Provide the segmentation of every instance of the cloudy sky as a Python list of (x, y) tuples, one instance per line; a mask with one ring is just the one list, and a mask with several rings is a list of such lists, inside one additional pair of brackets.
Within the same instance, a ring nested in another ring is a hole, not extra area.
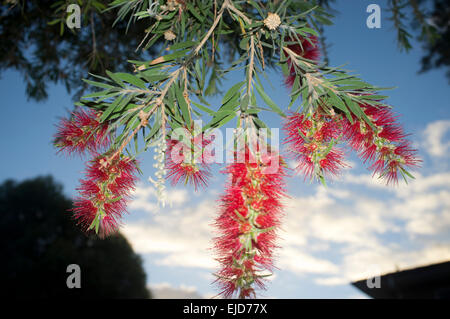
[[(354, 156), (349, 157), (350, 168), (327, 188), (314, 184), (305, 183), (301, 177), (293, 177), (288, 180), (289, 199), (285, 201), (285, 216), (279, 243), (282, 248), (277, 251), (276, 270), (262, 296), (269, 298), (358, 298), (365, 296), (350, 285), (351, 281), (398, 270), (450, 260), (450, 114), (449, 110), (450, 90), (443, 71), (436, 70), (422, 75), (417, 74), (422, 53), (420, 46), (416, 42), (411, 53), (400, 53), (396, 47), (395, 35), (386, 15), (382, 15), (382, 29), (370, 30), (365, 26), (367, 5), (373, 1), (341, 1), (336, 2), (340, 13), (335, 20), (336, 24), (325, 31), (331, 44), (330, 61), (332, 65), (346, 64), (347, 69), (356, 70), (365, 80), (380, 86), (394, 87), (387, 102), (393, 106), (423, 160), (422, 167), (414, 172), (416, 179), (405, 185), (390, 187), (380, 184)], [(225, 176), (215, 167), (215, 175), (207, 189), (196, 193), (190, 188), (178, 187), (169, 189), (170, 207), (158, 207), (155, 191), (146, 179), (153, 174), (153, 153), (141, 156), (143, 174), (122, 230), (138, 253), (142, 254), (148, 276), (148, 283), (157, 297), (213, 297), (217, 292), (211, 284), (216, 266), (211, 249), (212, 222), (217, 213), (217, 199), (223, 190)], [(58, 117), (66, 115), (72, 107), (72, 100), (61, 86), (52, 86), (49, 100), (39, 104), (26, 100), (20, 74), (8, 71), (3, 73), (0, 82), (2, 113), (0, 120), (1, 148), (4, 154), (0, 158), (0, 181), (10, 177), (19, 180), (45, 174), (51, 174), (64, 185), (66, 194), (74, 197), (77, 184), (83, 170), (83, 160), (57, 157), (51, 143)], [(272, 70), (267, 74), (272, 84), (267, 86), (266, 92), (283, 108), (288, 104), (287, 90), (281, 85), (282, 77)], [(232, 86), (242, 75), (234, 73), (224, 83), (225, 89)], [(269, 115), (264, 118), (272, 128), (280, 127), (280, 120)], [(214, 107), (219, 97), (210, 101)], [(385, 1), (378, 1), (383, 10)]]

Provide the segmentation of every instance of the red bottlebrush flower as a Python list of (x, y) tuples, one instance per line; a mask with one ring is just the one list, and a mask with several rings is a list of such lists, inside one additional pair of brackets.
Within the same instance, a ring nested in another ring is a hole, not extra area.
[[(318, 40), (316, 36), (312, 35), (306, 38), (299, 36), (298, 37), (300, 41), (301, 45), (297, 43), (286, 46), (295, 53), (301, 57), (307, 59), (311, 60), (316, 61), (320, 58), (320, 51), (318, 45)], [(290, 88), (293, 86), (296, 76), (295, 67), (293, 63), (289, 57), (287, 62), (289, 67), (290, 73), (285, 80), (286, 85)], [(286, 41), (291, 42), (298, 41), (293, 38), (287, 38)]]
[[(225, 193), (221, 198), (221, 211), (215, 221), (215, 225), (220, 235), (215, 238), (215, 248), (222, 268), (216, 273), (217, 277), (216, 282), (220, 288), (220, 294), (226, 298), (236, 296), (240, 298), (255, 297), (255, 287), (264, 289), (264, 283), (261, 274), (264, 270), (272, 270), (273, 266), (272, 255), (275, 248), (276, 230), (281, 221), (282, 213), (282, 207), (281, 200), (284, 195), (285, 184), (283, 180), (285, 173), (281, 158), (278, 159), (280, 164), (275, 171), (271, 170), (270, 174), (265, 172), (268, 162), (258, 158), (246, 155), (244, 163), (230, 163), (223, 172), (230, 174), (230, 181), (226, 188)], [(280, 156), (271, 154), (271, 156)]]
[(341, 168), (347, 166), (344, 162), (344, 154), (342, 150), (336, 149), (331, 149), (324, 157), (324, 158), (319, 161), (319, 164), (321, 168), (324, 172), (329, 173), (333, 175), (338, 175)]
[(383, 139), (389, 142), (401, 142), (405, 137), (402, 128), (396, 123), (396, 119), (388, 107), (380, 106), (363, 105), (359, 105), (363, 111), (371, 121), (376, 129), (376, 131), (369, 125), (364, 120), (360, 120), (353, 116), (353, 124), (348, 121), (348, 119), (344, 119), (344, 135), (353, 149), (361, 154), (364, 160), (368, 160), (373, 159), (374, 151), (373, 147), (375, 139)]
[(416, 156), (416, 150), (411, 148), (408, 141), (402, 141), (400, 145), (396, 145), (389, 148), (384, 146), (380, 152), (379, 152), (377, 160), (372, 164), (370, 168), (381, 177), (386, 179), (386, 184), (396, 184), (398, 181), (398, 177), (400, 173), (404, 178), (411, 175), (407, 172), (407, 168), (411, 168), (419, 166), (421, 161)]
[(363, 161), (371, 163), (370, 168), (373, 172), (386, 180), (387, 184), (397, 183), (399, 174), (405, 177), (410, 175), (405, 168), (411, 168), (419, 165), (420, 161), (416, 156), (416, 151), (409, 146), (409, 142), (405, 140), (405, 135), (400, 125), (396, 122), (396, 118), (393, 114), (390, 109), (385, 106), (376, 106), (360, 104), (361, 109), (367, 116), (372, 121), (373, 127), (369, 125), (363, 120), (353, 117), (353, 124), (346, 118), (343, 119), (344, 133), (344, 137), (352, 148), (356, 151)]
[(121, 218), (126, 209), (126, 201), (134, 187), (137, 178), (134, 175), (137, 170), (136, 162), (127, 157), (116, 158), (110, 161), (104, 156), (97, 156), (87, 164), (86, 179), (81, 180), (81, 185), (78, 189), (80, 197), (75, 200), (72, 211), (74, 217), (82, 227), (84, 231), (95, 231), (101, 237), (105, 237), (117, 230)]
[(168, 172), (167, 178), (171, 180), (172, 185), (176, 185), (181, 179), (185, 184), (190, 183), (197, 190), (200, 186), (205, 188), (211, 175), (209, 164), (203, 160), (203, 149), (211, 142), (208, 140), (203, 138), (203, 133), (193, 137), (187, 129), (185, 136), (191, 136), (190, 144), (174, 139), (170, 139), (167, 144), (166, 168)]
[(345, 167), (344, 156), (344, 152), (335, 146), (340, 141), (342, 134), (342, 124), (339, 116), (323, 115), (317, 111), (308, 117), (302, 114), (294, 114), (289, 116), (284, 125), (284, 129), (286, 136), (284, 143), (289, 145), (288, 151), (297, 164), (296, 171), (302, 173), (307, 177), (321, 179), (328, 175), (338, 175), (341, 168)]
[(102, 113), (91, 109), (86, 110), (78, 109), (72, 113), (72, 115), (70, 119), (63, 118), (58, 125), (58, 130), (55, 136), (54, 142), (55, 146), (59, 148), (59, 152), (64, 152), (70, 155), (74, 153), (83, 154), (86, 152), (95, 153), (107, 147), (110, 142), (107, 134), (108, 125), (105, 123), (100, 123), (99, 119)]

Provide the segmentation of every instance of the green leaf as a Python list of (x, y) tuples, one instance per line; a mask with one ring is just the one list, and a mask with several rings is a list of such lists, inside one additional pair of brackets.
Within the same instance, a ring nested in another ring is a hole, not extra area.
[(104, 90), (96, 92), (91, 93), (83, 96), (82, 99), (85, 99), (97, 97), (101, 97), (107, 95), (110, 91), (110, 89), (106, 89), (108, 90)]
[(130, 94), (123, 98), (117, 106), (114, 112), (118, 112), (123, 110), (135, 96), (134, 94)]
[(167, 49), (171, 50), (176, 50), (189, 48), (197, 44), (199, 42), (197, 41), (184, 41), (186, 42), (182, 42), (174, 44)]
[(405, 169), (402, 167), (400, 167), (402, 173), (403, 173), (412, 179), (415, 179), (415, 177)]
[[(150, 67), (151, 66), (162, 63), (168, 62), (176, 59), (186, 55), (190, 50), (191, 49), (183, 49), (185, 50), (181, 50), (174, 53), (161, 56), (149, 62)], [(146, 63), (145, 66), (147, 66)]]
[(326, 181), (324, 177), (321, 175), (318, 177), (320, 181), (324, 187), (327, 187)]
[(345, 113), (348, 113), (349, 111), (347, 107), (340, 97), (339, 97), (331, 90), (327, 88), (326, 89), (327, 94), (328, 92), (329, 99), (333, 106), (339, 109)]
[(215, 113), (216, 112), (208, 108), (207, 107), (193, 101), (190, 102), (196, 106), (196, 107), (205, 112), (209, 114), (210, 115), (214, 115)]
[(227, 123), (228, 122), (236, 116), (236, 112), (231, 110), (227, 111), (221, 111), (217, 112), (215, 117), (211, 120), (211, 122), (206, 125), (203, 130), (205, 130), (211, 127), (220, 127)]
[(365, 113), (366, 112), (361, 112), (361, 116), (368, 125), (375, 131), (377, 131), (377, 129), (372, 122)]
[(308, 27), (303, 27), (299, 29), (298, 30), (298, 31), (302, 31), (316, 36), (320, 36), (319, 35), (316, 30), (312, 29)]
[(245, 94), (242, 99), (241, 102), (241, 109), (243, 112), (247, 112), (246, 111), (250, 102), (250, 96), (247, 94)]
[(185, 34), (186, 20), (186, 16), (182, 11), (181, 16), (181, 34), (185, 35), (183, 34)]
[(115, 82), (120, 85), (120, 86), (124, 88), (126, 87), (124, 83), (122, 81), (116, 74), (111, 72), (107, 70), (106, 71), (107, 75)]
[(54, 25), (60, 22), (62, 20), (60, 19), (56, 19), (47, 23), (49, 25)]
[(205, 21), (204, 20), (202, 16), (197, 12), (190, 2), (187, 2), (187, 7), (189, 11), (190, 12), (201, 22)]
[(219, 111), (228, 110), (235, 110), (237, 106), (239, 106), (240, 97), (241, 96), (237, 95), (235, 96), (220, 107)]
[(346, 103), (346, 104), (350, 110), (357, 118), (361, 118), (361, 113), (363, 113), (359, 105), (355, 102), (351, 100), (348, 96), (344, 94), (343, 97), (343, 98)]
[(153, 138), (154, 135), (158, 132), (160, 127), (161, 127), (161, 121), (160, 123), (159, 119), (155, 119), (155, 123), (154, 123), (152, 128), (151, 129), (149, 134), (145, 137), (146, 141), (148, 141)]
[(241, 88), (245, 83), (245, 80), (234, 85), (229, 89), (225, 95), (222, 100), (222, 105), (229, 101), (232, 97), (233, 98), (236, 94)]
[(255, 83), (255, 87), (261, 97), (267, 105), (268, 106), (275, 112), (284, 117), (286, 116), (283, 112), (272, 100), (264, 91), (259, 85)]
[(183, 119), (189, 128), (191, 125), (191, 121), (190, 114), (187, 102), (184, 96), (183, 95), (182, 89), (177, 86), (176, 89), (176, 96), (178, 104), (180, 107)]
[(127, 82), (136, 86), (142, 89), (147, 89), (146, 84), (146, 83), (139, 78), (131, 74), (127, 73), (123, 73), (119, 72), (120, 73), (115, 73), (116, 76), (123, 81)]
[[(266, 124), (261, 120), (258, 118), (254, 116), (253, 115), (253, 120), (258, 127), (259, 128), (268, 128)], [(270, 131), (269, 132), (270, 134)]]
[(122, 196), (118, 196), (112, 199), (108, 200), (108, 203), (113, 203), (118, 201), (122, 199), (124, 197)]
[(84, 79), (83, 80), (83, 81), (93, 86), (94, 86), (107, 89), (114, 89), (115, 87), (111, 85), (103, 83), (90, 80)]
[(103, 113), (100, 119), (100, 122), (102, 122), (106, 120), (109, 116), (110, 114), (114, 112), (117, 107), (122, 100), (123, 98), (123, 96), (119, 96), (121, 97), (116, 98), (108, 107)]

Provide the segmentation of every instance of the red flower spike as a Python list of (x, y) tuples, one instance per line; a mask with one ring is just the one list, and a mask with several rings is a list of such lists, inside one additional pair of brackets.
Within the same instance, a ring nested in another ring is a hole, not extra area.
[[(182, 181), (186, 184), (189, 183), (194, 186), (196, 191), (200, 186), (204, 188), (207, 186), (208, 181), (211, 176), (209, 164), (204, 161), (202, 155), (204, 148), (211, 142), (207, 139), (203, 139), (203, 133), (191, 138), (191, 145), (187, 145), (180, 141), (173, 139), (169, 140), (167, 144), (166, 168), (168, 172), (167, 178), (171, 180), (173, 186)], [(190, 152), (191, 159), (187, 158), (185, 152)], [(186, 128), (187, 134), (188, 137), (189, 132)], [(198, 159), (194, 157), (198, 155)]]
[(87, 164), (86, 179), (81, 180), (81, 185), (78, 189), (80, 196), (74, 203), (73, 216), (84, 231), (95, 231), (102, 238), (116, 231), (119, 225), (119, 221), (126, 210), (126, 201), (134, 189), (137, 178), (133, 175), (137, 172), (137, 165), (135, 161), (127, 157), (116, 158), (109, 162), (106, 156), (97, 156)]
[[(301, 45), (297, 44), (288, 45), (287, 47), (295, 53), (303, 58), (311, 60), (316, 61), (320, 58), (320, 51), (318, 45), (318, 40), (316, 36), (312, 35), (307, 38), (302, 37), (299, 35), (298, 37), (300, 41)], [(296, 76), (295, 68), (290, 58), (289, 57), (287, 62), (289, 66), (290, 70), (290, 74), (286, 77), (285, 81), (286, 85), (290, 88), (293, 86)], [(298, 41), (292, 38), (287, 38), (286, 41), (291, 42)]]
[(296, 171), (311, 179), (315, 178), (321, 179), (326, 176), (339, 175), (341, 168), (346, 166), (344, 159), (344, 152), (335, 146), (340, 142), (342, 135), (342, 121), (340, 115), (324, 115), (316, 111), (308, 117), (302, 114), (294, 114), (289, 116), (284, 125), (284, 130), (286, 135), (285, 144), (289, 145), (288, 151), (293, 159), (297, 162)]
[(94, 154), (109, 146), (110, 142), (107, 132), (108, 127), (107, 123), (100, 123), (99, 119), (102, 113), (91, 109), (86, 110), (78, 109), (72, 113), (72, 115), (70, 119), (63, 118), (58, 125), (54, 141), (55, 146), (59, 148), (59, 152), (63, 152), (70, 155), (75, 153), (82, 155), (88, 152)]
[(374, 129), (362, 120), (353, 117), (353, 124), (349, 122), (345, 117), (343, 120), (343, 129), (344, 137), (352, 148), (356, 151), (363, 161), (371, 163), (369, 168), (376, 174), (385, 179), (387, 184), (397, 184), (399, 174), (404, 176), (408, 174), (406, 169), (415, 167), (419, 165), (421, 161), (416, 156), (417, 150), (411, 148), (401, 127), (396, 121), (396, 118), (390, 109), (384, 106), (375, 106), (360, 104), (362, 110), (372, 121)]
[(281, 200), (284, 195), (284, 189), (285, 185), (283, 179), (285, 175), (282, 159), (278, 158), (280, 164), (276, 170), (270, 174), (265, 174), (264, 170), (267, 163), (258, 158), (255, 161), (253, 156), (246, 156), (245, 163), (233, 163), (228, 165), (223, 172), (230, 174), (230, 181), (226, 188), (225, 193), (221, 198), (220, 213), (215, 221), (215, 225), (219, 231), (219, 236), (215, 238), (215, 248), (222, 268), (216, 273), (217, 277), (216, 282), (220, 288), (220, 294), (226, 298), (234, 297), (245, 298), (255, 297), (255, 286), (260, 289), (264, 288), (261, 272), (265, 270), (271, 270), (273, 266), (272, 256), (275, 248), (276, 230), (280, 223), (282, 212)]

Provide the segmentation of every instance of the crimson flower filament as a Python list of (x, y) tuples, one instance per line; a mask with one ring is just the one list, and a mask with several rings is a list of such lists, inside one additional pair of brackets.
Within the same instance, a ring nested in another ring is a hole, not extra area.
[(386, 180), (387, 184), (398, 182), (399, 174), (405, 179), (412, 176), (406, 169), (420, 165), (420, 161), (416, 156), (416, 150), (412, 149), (400, 125), (396, 122), (396, 118), (386, 106), (378, 105), (374, 106), (361, 104), (360, 107), (365, 116), (359, 119), (354, 115), (345, 116), (341, 114), (324, 114), (319, 107), (314, 113), (308, 115), (300, 114), (294, 114), (288, 117), (285, 123), (284, 128), (286, 135), (285, 143), (289, 145), (288, 150), (297, 163), (296, 169), (306, 177), (315, 178), (323, 182), (326, 176), (337, 175), (341, 168), (345, 167), (343, 150), (335, 146), (342, 142), (346, 142), (357, 153), (364, 163), (370, 163), (369, 169), (382, 178)]
[(60, 148), (60, 151), (64, 152), (70, 155), (76, 153), (81, 155), (86, 152), (93, 153), (97, 153), (99, 149), (107, 147), (110, 142), (107, 134), (108, 124), (106, 123), (100, 123), (101, 112), (95, 111), (91, 109), (85, 110), (80, 109), (73, 112), (70, 119), (63, 118), (60, 122), (55, 137), (54, 143), (56, 147)]
[(311, 179), (316, 179), (324, 181), (325, 176), (330, 176), (339, 174), (341, 168), (345, 167), (343, 151), (335, 146), (340, 142), (342, 135), (342, 124), (338, 115), (325, 115), (316, 110), (312, 115), (306, 116), (302, 114), (295, 114), (288, 117), (284, 127), (286, 134), (286, 138), (285, 143), (289, 144), (289, 151), (292, 157), (296, 160), (297, 164), (296, 170)]
[(280, 223), (282, 212), (281, 198), (284, 194), (284, 186), (283, 178), (285, 174), (281, 165), (275, 173), (265, 174), (265, 167), (271, 164), (267, 162), (263, 163), (260, 158), (253, 162), (247, 159), (245, 163), (234, 163), (227, 166), (224, 172), (230, 174), (230, 180), (221, 199), (221, 211), (215, 222), (220, 234), (215, 240), (215, 246), (221, 268), (216, 274), (222, 297), (229, 298), (235, 296), (242, 298), (255, 297), (255, 287), (264, 288), (263, 271), (271, 271), (273, 264), (272, 258), (275, 245), (277, 227)]
[(104, 156), (99, 156), (89, 162), (86, 173), (86, 178), (81, 181), (81, 185), (78, 189), (80, 196), (75, 200), (73, 211), (74, 217), (86, 232), (90, 231), (94, 231), (102, 237), (107, 236), (118, 229), (120, 219), (126, 210), (126, 201), (135, 186), (136, 178), (134, 175), (137, 170), (136, 162), (125, 156), (110, 161)]
[(403, 176), (406, 181), (406, 176), (413, 177), (408, 173), (407, 168), (418, 166), (420, 161), (416, 156), (416, 150), (411, 148), (410, 142), (406, 140), (402, 128), (397, 124), (396, 119), (390, 110), (385, 106), (360, 105), (361, 109), (372, 122), (373, 128), (363, 120), (359, 120), (354, 116), (352, 124), (349, 120), (344, 121), (344, 135), (349, 144), (359, 155), (364, 161), (371, 163), (370, 169), (381, 178), (385, 179), (388, 184), (393, 183), (397, 183), (399, 174)]
[[(210, 143), (210, 139), (204, 138), (204, 134), (198, 134), (197, 136), (189, 138), (188, 143), (174, 139), (170, 139), (167, 145), (166, 168), (168, 172), (167, 178), (171, 180), (172, 185), (176, 185), (181, 181), (183, 181), (185, 185), (189, 183), (193, 185), (196, 191), (199, 187), (206, 187), (211, 174), (209, 164), (203, 160), (203, 153), (205, 146)], [(186, 132), (185, 136), (190, 136), (190, 132), (186, 128)]]

